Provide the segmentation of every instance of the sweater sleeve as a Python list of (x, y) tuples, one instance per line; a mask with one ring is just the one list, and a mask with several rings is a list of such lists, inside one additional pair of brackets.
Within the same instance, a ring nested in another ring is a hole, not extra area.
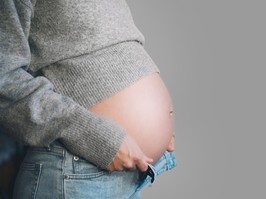
[(33, 12), (33, 8), (29, 0), (26, 3), (18, 0), (5, 0), (0, 2), (0, 126), (5, 128), (10, 135), (20, 142), (26, 145), (37, 146), (47, 146), (56, 139), (60, 139), (69, 151), (89, 161), (102, 168), (106, 168), (109, 163), (113, 160), (119, 149), (123, 141), (126, 130), (110, 119), (96, 114), (87, 110), (72, 100), (72, 99), (54, 92), (53, 85), (48, 79), (42, 76), (34, 77), (26, 71), (31, 59), (30, 48), (28, 42), (28, 38), (30, 27), (30, 22)]

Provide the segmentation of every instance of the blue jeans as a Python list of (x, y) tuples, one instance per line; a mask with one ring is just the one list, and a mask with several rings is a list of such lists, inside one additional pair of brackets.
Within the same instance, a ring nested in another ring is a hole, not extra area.
[[(140, 173), (138, 170), (130, 171), (124, 171), (110, 172), (98, 168), (94, 165), (83, 159), (68, 152), (57, 140), (48, 147), (30, 147), (27, 151), (26, 155), (18, 173), (14, 189), (14, 199), (24, 199), (28, 198), (47, 199), (53, 198), (54, 199), (91, 199), (135, 199), (140, 198), (140, 190), (150, 182), (151, 179), (149, 175), (145, 180), (139, 180)], [(154, 166), (155, 176), (159, 175), (163, 172), (170, 170), (176, 166), (176, 161), (174, 153), (166, 152)]]

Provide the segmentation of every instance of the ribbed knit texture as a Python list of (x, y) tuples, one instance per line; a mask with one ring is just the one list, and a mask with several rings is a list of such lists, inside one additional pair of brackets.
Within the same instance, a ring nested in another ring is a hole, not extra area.
[(87, 55), (80, 56), (76, 58), (69, 59), (55, 63), (47, 67), (42, 70), (43, 74), (54, 84), (56, 91), (64, 95), (69, 96), (81, 105), (88, 108), (111, 96), (138, 80), (144, 76), (156, 72), (160, 72), (156, 65), (144, 49), (140, 43), (133, 41), (129, 42), (124, 42), (106, 48)]

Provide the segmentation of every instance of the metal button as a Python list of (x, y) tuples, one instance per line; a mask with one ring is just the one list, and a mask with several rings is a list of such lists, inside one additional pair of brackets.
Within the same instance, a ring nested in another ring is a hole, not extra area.
[(65, 174), (64, 177), (64, 179), (69, 179), (69, 176)]
[(77, 156), (75, 156), (73, 157), (74, 161), (78, 161), (79, 159), (79, 157)]
[(49, 145), (45, 147), (48, 152), (52, 151), (51, 150), (51, 149), (50, 145)]

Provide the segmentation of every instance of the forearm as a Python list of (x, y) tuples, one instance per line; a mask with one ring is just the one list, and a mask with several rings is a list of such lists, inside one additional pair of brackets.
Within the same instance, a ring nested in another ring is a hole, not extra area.
[(0, 41), (1, 45), (0, 54), (1, 61), (0, 66), (0, 125), (6, 129), (9, 134), (13, 136), (16, 140), (25, 144), (35, 146), (46, 146), (55, 140), (60, 139), (72, 153), (76, 154), (101, 167), (105, 168), (113, 159), (121, 146), (125, 133), (124, 129), (108, 119), (88, 111), (70, 98), (66, 97), (54, 92), (53, 86), (49, 80), (44, 77), (34, 77), (25, 70), (30, 63), (30, 50), (27, 39), (29, 33), (30, 25), (31, 10), (29, 6), (16, 2), (17, 4), (10, 0), (0, 2), (0, 28), (1, 32)]

